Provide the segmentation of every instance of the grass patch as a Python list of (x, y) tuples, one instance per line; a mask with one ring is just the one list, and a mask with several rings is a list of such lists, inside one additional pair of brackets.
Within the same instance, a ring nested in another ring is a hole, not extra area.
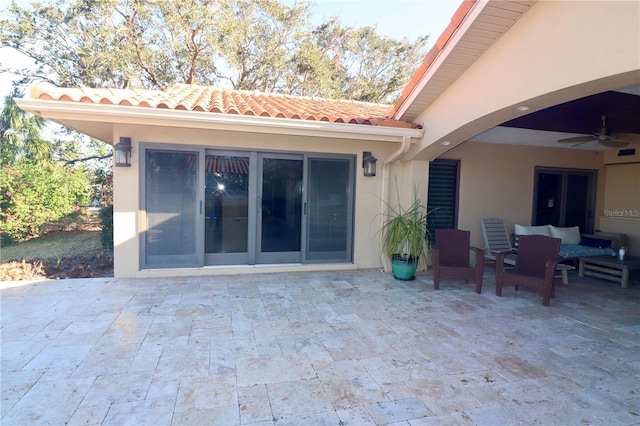
[(48, 225), (43, 236), (11, 244), (0, 248), (0, 281), (10, 281), (31, 280), (43, 278), (61, 279), (66, 278), (84, 278), (113, 276), (113, 249), (102, 249), (100, 233), (100, 218), (94, 214), (87, 215), (75, 214), (67, 217), (60, 221)]
[(74, 256), (85, 253), (89, 251), (101, 249), (100, 231), (74, 231), (46, 235), (41, 237), (22, 242), (16, 242), (4, 247), (0, 247), (0, 263), (8, 262), (14, 260), (20, 260), (31, 261), (35, 259), (47, 259)]

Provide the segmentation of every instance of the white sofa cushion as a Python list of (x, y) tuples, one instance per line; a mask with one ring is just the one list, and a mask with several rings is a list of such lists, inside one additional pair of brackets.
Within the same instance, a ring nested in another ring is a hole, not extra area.
[(550, 225), (536, 226), (527, 226), (515, 224), (514, 230), (515, 235), (538, 235), (551, 236), (551, 232), (549, 226)]
[(582, 238), (581, 237), (580, 231), (578, 226), (572, 227), (556, 227), (552, 225), (549, 225), (550, 232), (552, 237), (561, 239), (563, 244), (580, 244)]

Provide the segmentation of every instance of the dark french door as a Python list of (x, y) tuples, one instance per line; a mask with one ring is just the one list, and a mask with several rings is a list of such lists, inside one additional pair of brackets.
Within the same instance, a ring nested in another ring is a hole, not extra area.
[(537, 167), (535, 171), (535, 184), (532, 220), (533, 225), (544, 225), (548, 224), (563, 227), (579, 226), (581, 232), (589, 233), (593, 232), (595, 203), (596, 179), (596, 171), (587, 170), (550, 168)]
[[(187, 152), (147, 149), (144, 168), (145, 186), (143, 208), (147, 218), (143, 249), (144, 263), (147, 267), (334, 262), (352, 262), (355, 157), (206, 150)], [(197, 188), (204, 188), (203, 194)]]

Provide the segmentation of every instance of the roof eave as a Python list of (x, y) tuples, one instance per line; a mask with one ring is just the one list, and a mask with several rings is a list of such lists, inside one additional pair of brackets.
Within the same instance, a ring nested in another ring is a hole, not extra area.
[[(453, 16), (450, 23), (439, 37), (435, 45), (428, 53), (423, 62), (406, 87), (401, 97), (395, 104), (389, 116), (395, 119), (403, 116), (429, 80), (433, 74), (442, 64), (451, 52), (459, 39), (460, 32), (464, 32), (465, 28), (465, 21), (467, 28), (478, 15), (482, 9), (488, 2), (486, 1), (468, 0), (464, 0)], [(475, 14), (471, 13), (475, 10)]]
[[(229, 114), (116, 105), (81, 103), (62, 101), (16, 98), (16, 102), (21, 109), (64, 125), (65, 122), (86, 123), (130, 124), (214, 130), (245, 131), (260, 133), (339, 138), (388, 142), (400, 142), (403, 137), (422, 138), (424, 130), (360, 124), (342, 123)], [(113, 143), (113, 135), (96, 135), (82, 130), (82, 126), (74, 126), (73, 128), (110, 144)]]
[(443, 52), (449, 41), (460, 27), (471, 9), (475, 6), (477, 0), (464, 0), (453, 15), (449, 24), (438, 38), (436, 42), (427, 54), (421, 64), (405, 87), (400, 97), (393, 106), (390, 116), (394, 118), (401, 116), (415, 98), (419, 92), (420, 88), (424, 86), (424, 82), (428, 79), (427, 74), (430, 70), (439, 67), (438, 60), (442, 61), (448, 52)]
[[(445, 92), (468, 69), (524, 14), (528, 11), (537, 0), (465, 0), (455, 14), (450, 24), (440, 37), (406, 87), (390, 113), (390, 117), (397, 120), (413, 121)], [(469, 48), (469, 44), (477, 44), (477, 47)]]

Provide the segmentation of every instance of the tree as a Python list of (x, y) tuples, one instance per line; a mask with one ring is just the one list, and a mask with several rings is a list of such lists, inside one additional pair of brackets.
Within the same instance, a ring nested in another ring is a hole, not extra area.
[[(16, 105), (14, 98), (22, 95), (20, 88), (24, 80), (14, 84), (10, 93), (5, 97), (0, 117), (0, 245), (13, 241), (38, 236), (48, 223), (56, 221), (66, 215), (79, 211), (80, 206), (86, 205), (90, 198), (90, 178), (94, 181), (94, 186), (102, 188), (100, 195), (105, 192), (103, 182), (108, 181), (110, 162), (106, 165), (97, 163), (101, 158), (110, 157), (110, 151), (105, 145), (94, 140), (82, 144), (83, 135), (66, 129), (54, 130), (48, 129), (46, 133), (51, 135), (52, 142), (42, 135), (47, 123), (44, 119), (23, 111)], [(88, 160), (96, 162), (90, 168)]]
[(22, 82), (18, 82), (13, 87), (11, 91), (4, 99), (4, 105), (0, 114), (0, 167), (14, 164), (26, 159), (37, 163), (48, 162), (59, 162), (69, 165), (81, 163), (93, 170), (111, 167), (107, 162), (101, 161), (111, 157), (111, 149), (103, 143), (95, 139), (89, 138), (77, 132), (62, 127), (46, 131), (52, 140), (48, 140), (42, 135), (48, 122), (40, 117), (22, 111), (15, 102), (13, 98), (22, 96), (21, 89)]
[(34, 80), (45, 80), (60, 86), (72, 86), (163, 89), (174, 83), (214, 85), (250, 90), (380, 102), (393, 102), (425, 53), (426, 37), (411, 42), (406, 39), (399, 41), (377, 35), (374, 27), (354, 28), (342, 26), (336, 17), (315, 28), (310, 25), (311, 3), (297, 2), (289, 6), (270, 0), (46, 0), (24, 8), (14, 2), (7, 8), (4, 19), (0, 20), (0, 46), (10, 47), (35, 60), (37, 68), (25, 74)]
[(86, 173), (81, 169), (73, 169), (52, 163), (36, 163), (29, 160), (24, 160), (14, 165), (0, 168), (0, 233), (9, 240), (16, 240), (38, 236), (46, 224), (57, 220), (66, 215), (79, 210), (79, 206), (86, 205), (90, 193)]
[(41, 133), (45, 125), (45, 121), (41, 118), (25, 112), (21, 110), (13, 100), (13, 98), (21, 95), (18, 87), (15, 85), (10, 94), (4, 98), (4, 106), (0, 118), (0, 167), (11, 164), (13, 164), (22, 158), (38, 161), (47, 161), (51, 160), (53, 152), (53, 148), (52, 144), (41, 137)]

